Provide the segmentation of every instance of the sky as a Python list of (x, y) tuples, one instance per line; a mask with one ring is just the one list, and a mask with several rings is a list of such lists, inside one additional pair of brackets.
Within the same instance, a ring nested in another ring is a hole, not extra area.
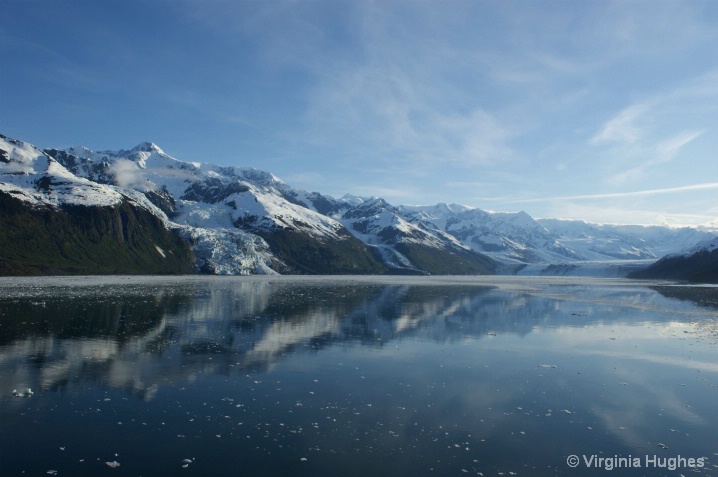
[(97, 150), (128, 149), (149, 140), (177, 159), (268, 170), (293, 187), (340, 197), (346, 194), (382, 197), (392, 204), (458, 203), (493, 211), (524, 211), (536, 218), (552, 217), (606, 223), (695, 225), (718, 221), (718, 0), (469, 0), (139, 0), (3, 0), (0, 26), (0, 133), (44, 147), (84, 146)]

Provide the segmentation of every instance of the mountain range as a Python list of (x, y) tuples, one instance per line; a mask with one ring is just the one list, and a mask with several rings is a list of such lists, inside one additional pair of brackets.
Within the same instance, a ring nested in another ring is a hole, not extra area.
[(295, 189), (267, 171), (182, 161), (169, 156), (153, 143), (143, 143), (129, 150), (95, 151), (82, 147), (42, 150), (32, 144), (0, 135), (0, 275), (132, 273), (291, 274), (434, 274), (569, 273), (591, 264), (648, 264), (667, 254), (677, 254), (705, 241), (715, 239), (718, 232), (711, 228), (608, 225), (553, 219), (535, 219), (524, 212), (500, 213), (454, 204), (438, 204), (430, 206), (391, 205), (380, 197), (336, 197)]

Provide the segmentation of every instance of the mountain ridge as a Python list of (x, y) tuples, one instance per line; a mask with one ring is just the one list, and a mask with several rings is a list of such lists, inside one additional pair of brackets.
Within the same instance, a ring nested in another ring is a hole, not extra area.
[(673, 253), (714, 235), (697, 229), (639, 228), (635, 226), (611, 226), (553, 219), (535, 219), (525, 212), (489, 212), (465, 205), (444, 203), (428, 206), (391, 205), (382, 198), (345, 195), (341, 198), (295, 189), (268, 171), (183, 161), (167, 155), (157, 144), (148, 141), (120, 151), (93, 151), (84, 147), (41, 150), (30, 144), (0, 135), (0, 191), (32, 208), (41, 204), (59, 209), (66, 205), (112, 207), (123, 203), (156, 217), (165, 228), (183, 239), (191, 247), (195, 272), (226, 274), (279, 273), (360, 273), (461, 274), (512, 273), (529, 264), (548, 265), (586, 261), (656, 259), (666, 252)]

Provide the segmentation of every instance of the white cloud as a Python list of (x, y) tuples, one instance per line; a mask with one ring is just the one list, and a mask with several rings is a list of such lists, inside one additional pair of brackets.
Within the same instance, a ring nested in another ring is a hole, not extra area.
[(678, 152), (682, 147), (694, 140), (703, 134), (706, 130), (700, 130), (698, 131), (685, 131), (658, 144), (656, 148), (656, 151), (660, 159), (664, 161), (671, 160)]
[(623, 142), (631, 144), (636, 142), (644, 136), (643, 125), (641, 124), (646, 114), (650, 112), (652, 105), (649, 103), (638, 103), (625, 108), (612, 118), (605, 122), (598, 132), (588, 141), (592, 145), (599, 145), (607, 143)]
[(143, 178), (143, 171), (140, 170), (134, 161), (121, 159), (111, 164), (109, 171), (114, 176), (115, 180), (119, 186), (125, 188), (138, 187), (142, 190), (149, 190)]
[(546, 202), (551, 201), (574, 200), (591, 200), (616, 199), (671, 194), (695, 191), (718, 189), (718, 182), (713, 183), (703, 183), (677, 187), (646, 190), (622, 192), (610, 193), (590, 194), (536, 198), (516, 199), (505, 199), (504, 202), (515, 203)]
[(703, 134), (705, 130), (699, 131), (684, 131), (676, 135), (657, 144), (652, 152), (646, 154), (652, 157), (639, 165), (618, 173), (613, 176), (612, 181), (619, 184), (641, 179), (648, 170), (653, 167), (673, 160), (680, 150), (682, 148)]

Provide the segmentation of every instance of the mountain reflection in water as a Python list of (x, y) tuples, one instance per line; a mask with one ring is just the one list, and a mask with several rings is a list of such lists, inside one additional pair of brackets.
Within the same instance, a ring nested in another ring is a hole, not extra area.
[[(188, 380), (197, 373), (262, 373), (293, 353), (316, 351), (327, 346), (354, 343), (379, 348), (409, 337), (452, 343), (468, 337), (482, 339), (498, 333), (522, 336), (542, 328), (578, 327), (625, 320), (622, 314), (611, 315), (597, 310), (607, 301), (618, 305), (639, 306), (639, 311), (663, 309), (667, 300), (645, 288), (592, 290), (579, 286), (556, 287), (538, 294), (495, 289), (490, 286), (463, 285), (459, 286), (357, 283), (340, 280), (322, 283), (239, 279), (141, 285), (59, 288), (46, 296), (27, 291), (0, 300), (0, 371), (7, 382), (22, 382), (35, 389), (46, 390), (62, 389), (87, 380), (130, 390), (148, 400), (162, 382)], [(666, 296), (687, 299), (694, 295), (676, 288), (657, 287)], [(675, 319), (673, 315), (658, 316), (652, 314), (646, 319)], [(0, 398), (8, 394), (9, 389), (0, 389)], [(589, 293), (584, 301), (580, 299), (582, 293)]]

